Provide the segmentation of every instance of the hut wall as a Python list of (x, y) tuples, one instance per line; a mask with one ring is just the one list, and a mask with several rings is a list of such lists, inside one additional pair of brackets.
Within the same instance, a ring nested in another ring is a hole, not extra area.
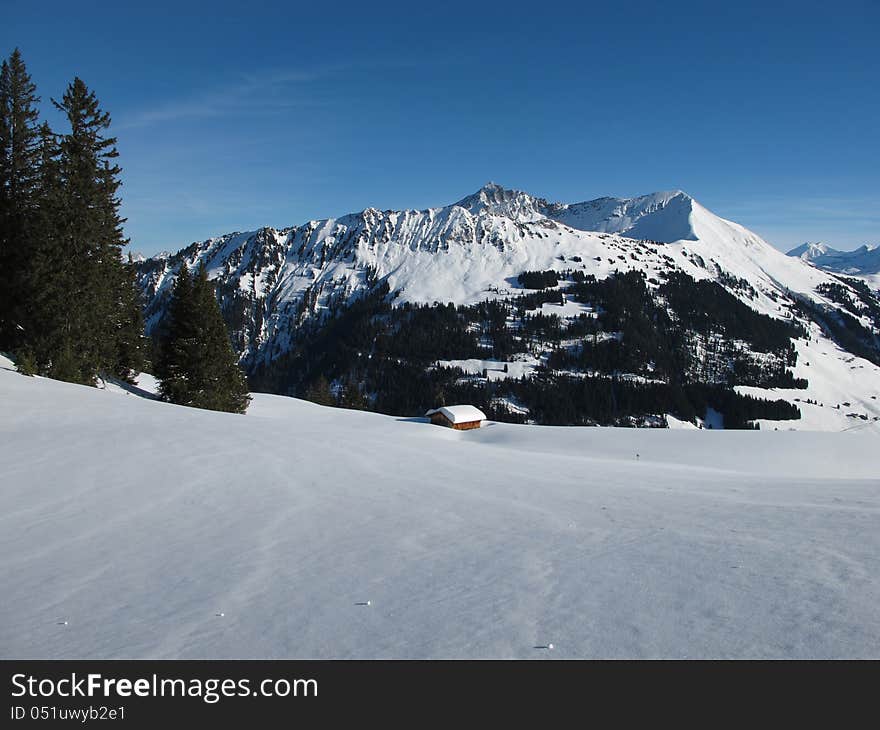
[(451, 425), (456, 430), (469, 430), (473, 429), (480, 428), (481, 421), (476, 421), (464, 422)]

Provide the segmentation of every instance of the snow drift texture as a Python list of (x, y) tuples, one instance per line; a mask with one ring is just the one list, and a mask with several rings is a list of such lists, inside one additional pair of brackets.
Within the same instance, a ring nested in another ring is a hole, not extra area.
[(877, 426), (842, 434), (536, 427), (495, 424), (465, 434), (419, 422), (258, 394), (245, 417), (183, 408), (126, 394), (17, 375), (0, 367), (0, 655), (4, 658), (423, 657), (880, 657), (880, 489), (876, 464)]

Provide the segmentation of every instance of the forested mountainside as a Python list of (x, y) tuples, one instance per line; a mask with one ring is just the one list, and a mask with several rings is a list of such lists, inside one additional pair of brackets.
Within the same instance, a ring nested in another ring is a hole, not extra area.
[(180, 265), (204, 266), (214, 284), (235, 347), (255, 389), (401, 415), (415, 415), (438, 403), (473, 402), (498, 420), (562, 424), (665, 425), (665, 413), (690, 422), (742, 427), (768, 420), (797, 421), (805, 406), (839, 411), (829, 418), (809, 418), (836, 429), (880, 416), (876, 397), (880, 380), (880, 303), (876, 292), (861, 280), (835, 275), (778, 251), (747, 229), (716, 216), (680, 190), (629, 199), (606, 198), (572, 205), (558, 204), (491, 184), (455, 204), (421, 211), (366, 211), (294, 227), (222, 236), (138, 263), (148, 331), (160, 335), (171, 284)]

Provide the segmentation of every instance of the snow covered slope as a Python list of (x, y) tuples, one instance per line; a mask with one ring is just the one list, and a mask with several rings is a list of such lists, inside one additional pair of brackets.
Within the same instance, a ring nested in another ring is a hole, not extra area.
[(693, 211), (693, 199), (681, 190), (651, 194), (630, 199), (606, 198), (575, 204), (553, 204), (545, 207), (545, 215), (578, 230), (607, 232), (625, 235), (629, 238), (651, 240), (667, 243), (683, 240), (697, 240), (697, 236), (691, 225), (691, 215)]
[(6, 360), (0, 373), (0, 658), (219, 657), (524, 657), (880, 657), (880, 484), (875, 455), (880, 436), (877, 426), (842, 434), (566, 428), (490, 424), (478, 431), (460, 433), (413, 420), (322, 407), (292, 399), (257, 394), (246, 416), (175, 407), (114, 389), (100, 390), (12, 373)]

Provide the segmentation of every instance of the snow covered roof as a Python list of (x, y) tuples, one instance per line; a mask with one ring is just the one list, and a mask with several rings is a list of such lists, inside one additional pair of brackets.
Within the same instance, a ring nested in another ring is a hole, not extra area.
[(451, 423), (462, 423), (485, 420), (486, 416), (481, 410), (471, 405), (454, 405), (428, 410), (425, 415), (428, 417), (437, 413), (442, 413)]

